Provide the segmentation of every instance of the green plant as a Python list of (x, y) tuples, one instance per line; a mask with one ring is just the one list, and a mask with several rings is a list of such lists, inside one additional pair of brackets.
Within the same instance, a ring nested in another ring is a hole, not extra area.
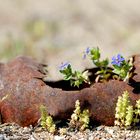
[(83, 58), (85, 59), (87, 55), (90, 59), (91, 59), (95, 66), (96, 66), (100, 69), (96, 72), (97, 77), (95, 81), (98, 82), (98, 80), (102, 81), (106, 80), (104, 81), (108, 80), (111, 75), (111, 70), (109, 69), (108, 68), (109, 61), (108, 58), (104, 59), (105, 60), (100, 60), (101, 55), (100, 52), (99, 48), (98, 47), (96, 48), (89, 48), (89, 47), (85, 50)]
[(48, 115), (46, 108), (45, 108), (42, 104), (40, 108), (41, 114), (41, 126), (46, 129), (49, 131), (47, 132), (54, 133), (56, 130), (56, 126), (53, 121), (53, 118), (52, 117)]
[[(107, 58), (103, 60), (100, 59), (101, 57), (100, 51), (98, 47), (96, 48), (90, 48), (88, 47), (84, 52), (83, 58), (85, 59), (87, 56), (91, 59), (93, 63), (98, 69), (98, 71), (94, 74), (97, 75), (94, 82), (102, 81), (100, 82), (108, 81), (110, 77), (111, 78), (115, 79), (116, 77), (117, 79), (129, 82), (129, 80), (132, 76), (133, 75), (132, 71), (133, 65), (133, 60), (132, 58), (128, 61), (125, 60), (122, 55), (118, 54), (117, 57), (113, 57), (111, 62), (113, 69), (111, 68), (109, 68), (109, 62), (108, 58)], [(88, 71), (82, 72), (77, 71), (73, 71), (70, 63), (66, 62), (67, 63), (62, 63), (59, 70), (64, 76), (64, 80), (70, 80), (70, 82), (71, 86), (75, 86), (79, 87), (79, 85), (83, 84), (83, 82), (90, 84), (90, 82), (88, 76)]]
[[(133, 67), (133, 62), (132, 58), (128, 61), (126, 61), (122, 55), (118, 54), (116, 58), (115, 55), (112, 59), (111, 65), (112, 63), (113, 70), (108, 67), (109, 63), (109, 62), (108, 58), (104, 59), (105, 60), (100, 60), (100, 55), (101, 57), (100, 51), (98, 47), (96, 48), (89, 48), (89, 47), (84, 51), (84, 55), (83, 57), (85, 60), (86, 56), (87, 56), (93, 61), (94, 65), (98, 67), (99, 69), (96, 73), (97, 76), (95, 81), (97, 82), (100, 81), (106, 81), (113, 75), (113, 79), (114, 78), (118, 78), (117, 79), (125, 81), (130, 81), (128, 80), (132, 77), (132, 73), (131, 71)], [(114, 76), (113, 73), (115, 74)]]
[(88, 71), (83, 72), (77, 71), (75, 71), (73, 72), (72, 68), (70, 63), (66, 62), (68, 63), (62, 63), (60, 67), (60, 74), (61, 72), (64, 76), (64, 80), (70, 80), (71, 87), (72, 86), (77, 86), (78, 87), (82, 84), (84, 83), (82, 82), (89, 83), (90, 83), (88, 77)]
[(119, 96), (118, 99), (116, 106), (116, 111), (115, 116), (116, 120), (115, 121), (115, 125), (117, 125), (123, 127), (133, 126), (140, 121), (139, 116), (140, 118), (140, 99), (136, 101), (136, 104), (134, 108), (130, 103), (129, 94), (127, 91), (123, 91), (125, 92), (121, 95), (123, 96)]
[(128, 81), (132, 75), (131, 71), (133, 67), (132, 61), (126, 61), (123, 57), (122, 55), (118, 54), (117, 57), (113, 57), (112, 59), (112, 63), (113, 67), (114, 68), (113, 73), (117, 74), (119, 79), (122, 79), (124, 81)]
[(75, 109), (72, 115), (71, 114), (71, 119), (69, 124), (70, 128), (75, 128), (75, 129), (83, 131), (84, 130), (87, 128), (88, 128), (89, 122), (90, 121), (89, 116), (89, 110), (87, 109), (85, 109), (82, 111), (81, 112), (80, 103), (78, 99), (75, 103)]

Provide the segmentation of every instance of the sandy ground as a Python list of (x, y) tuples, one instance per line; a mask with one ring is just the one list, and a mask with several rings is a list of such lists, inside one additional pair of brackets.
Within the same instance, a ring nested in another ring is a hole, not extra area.
[[(116, 0), (118, 1), (109, 0), (46, 0), (0, 0), (0, 42), (4, 42), (3, 41), (8, 33), (12, 34), (15, 38), (25, 38), (24, 26), (26, 22), (27, 22), (34, 18), (42, 19), (48, 23), (48, 27), (53, 24), (56, 27), (54, 31), (47, 32), (45, 37), (36, 44), (35, 49), (38, 53), (37, 59), (42, 60), (50, 65), (48, 68), (50, 72), (49, 79), (56, 79), (61, 77), (58, 71), (58, 67), (61, 62), (70, 61), (75, 69), (83, 69), (86, 67), (90, 67), (91, 62), (87, 60), (82, 61), (82, 53), (85, 48), (89, 46), (94, 47), (99, 46), (102, 53), (102, 57), (108, 57), (110, 58), (118, 53), (120, 53), (126, 57), (130, 56), (131, 54), (140, 53), (140, 26), (140, 0), (131, 1), (133, 0)], [(50, 46), (53, 46), (53, 51), (50, 52)], [(42, 51), (44, 55), (40, 55), (40, 51)], [(5, 48), (1, 44), (0, 48)], [(42, 59), (39, 58), (43, 56)]]

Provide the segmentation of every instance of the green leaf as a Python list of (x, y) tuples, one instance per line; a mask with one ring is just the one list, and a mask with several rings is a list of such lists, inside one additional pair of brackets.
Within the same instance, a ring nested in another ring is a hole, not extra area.
[(96, 48), (92, 48), (91, 51), (91, 59), (94, 60), (98, 60), (100, 57), (100, 52), (98, 47)]
[(107, 67), (109, 63), (109, 60), (107, 59), (104, 60), (100, 62), (100, 67)]
[(112, 72), (118, 75), (120, 75), (120, 70), (116, 69), (115, 68)]

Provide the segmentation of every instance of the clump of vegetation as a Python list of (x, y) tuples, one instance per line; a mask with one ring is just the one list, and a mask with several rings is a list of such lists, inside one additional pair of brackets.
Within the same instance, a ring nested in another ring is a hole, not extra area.
[(84, 58), (86, 58), (86, 56), (89, 56), (92, 61), (93, 61), (94, 65), (98, 67), (99, 68), (99, 72), (98, 70), (96, 74), (97, 76), (96, 80), (98, 83), (98, 80), (102, 81), (106, 81), (110, 78), (111, 74), (116, 74), (113, 76), (120, 80), (127, 81), (131, 78), (132, 74), (131, 71), (133, 67), (132, 59), (131, 57), (130, 61), (126, 61), (122, 55), (120, 54), (117, 55), (117, 57), (113, 56), (112, 58), (112, 62), (111, 62), (113, 70), (109, 69), (108, 64), (109, 66), (109, 62), (108, 58), (104, 59), (105, 60), (100, 60), (100, 51), (98, 47), (96, 48), (87, 48), (85, 52), (84, 53)]
[(69, 124), (70, 128), (71, 128), (83, 131), (84, 130), (87, 128), (88, 128), (90, 119), (89, 116), (89, 110), (87, 109), (85, 109), (82, 111), (81, 112), (80, 103), (78, 99), (75, 103), (75, 109), (72, 115), (71, 114), (71, 119)]
[(100, 69), (96, 72), (97, 77), (95, 81), (98, 82), (99, 80), (102, 81), (107, 81), (111, 75), (111, 71), (112, 70), (108, 69), (109, 62), (108, 58), (107, 58), (103, 60), (100, 59), (101, 56), (100, 51), (98, 47), (96, 48), (90, 48), (88, 47), (84, 53), (84, 54), (83, 58), (85, 59), (87, 55), (90, 59), (91, 59), (94, 65)]
[[(89, 127), (90, 118), (89, 115), (89, 110), (87, 109), (85, 109), (82, 111), (81, 112), (80, 103), (78, 99), (75, 103), (75, 109), (72, 115), (71, 114), (71, 118), (69, 124), (69, 128), (71, 129), (83, 131), (87, 128)], [(49, 115), (48, 114), (46, 110), (45, 106), (41, 105), (40, 109), (41, 113), (41, 124), (42, 128), (46, 129), (47, 131), (51, 133), (55, 133), (56, 131), (56, 126), (53, 120), (53, 118)], [(67, 129), (65, 128), (60, 128), (58, 132), (59, 132), (60, 135), (65, 135), (67, 133)]]
[(88, 77), (88, 71), (83, 72), (77, 71), (73, 71), (70, 63), (66, 62), (67, 63), (62, 63), (60, 67), (60, 71), (64, 76), (64, 80), (70, 80), (71, 87), (72, 86), (77, 86), (78, 87), (85, 82), (86, 83), (90, 84)]
[[(108, 58), (101, 60), (101, 56), (100, 51), (98, 47), (96, 48), (90, 48), (88, 47), (84, 52), (83, 58), (85, 59), (88, 56), (92, 61), (95, 66), (99, 69), (95, 74), (96, 75), (95, 82), (102, 82), (107, 81), (111, 78), (126, 81), (124, 82), (129, 82), (129, 79), (132, 77), (133, 73), (131, 72), (133, 67), (133, 60), (131, 57), (129, 61), (126, 61), (122, 55), (120, 54), (117, 55), (117, 57), (113, 56), (111, 64), (112, 64), (112, 68), (109, 67), (109, 62)], [(64, 76), (64, 80), (70, 80), (70, 82), (71, 86), (75, 86), (80, 87), (78, 86), (84, 83), (84, 82), (89, 84), (91, 83), (89, 80), (88, 75), (89, 77), (88, 71), (83, 72), (75, 71), (73, 72), (72, 68), (70, 63), (62, 63), (62, 65), (60, 67), (60, 71)]]
[(118, 54), (117, 57), (113, 57), (112, 59), (112, 63), (113, 67), (114, 68), (113, 73), (117, 74), (118, 78), (124, 80), (122, 81), (127, 81), (131, 78), (132, 74), (131, 71), (133, 67), (132, 59), (129, 60), (131, 61), (126, 61), (123, 57), (122, 55)]
[(116, 111), (115, 116), (116, 120), (115, 121), (115, 125), (117, 125), (121, 127), (129, 127), (133, 126), (140, 121), (138, 117), (140, 117), (140, 100), (136, 101), (136, 103), (135, 107), (132, 106), (130, 102), (129, 95), (130, 94), (126, 91), (124, 91), (123, 95), (118, 97), (118, 100), (116, 106)]
[[(123, 126), (127, 126), (125, 125), (130, 124), (131, 126), (132, 120), (131, 118), (133, 118), (133, 113), (128, 113), (130, 112), (128, 111), (134, 112), (132, 111), (133, 109), (131, 105), (130, 106), (129, 93), (126, 91), (124, 91), (123, 95), (118, 97), (118, 100), (116, 106), (116, 112), (115, 117), (117, 120), (115, 121), (115, 125)], [(130, 119), (128, 119), (128, 115), (130, 118)], [(129, 120), (129, 124), (127, 121)], [(131, 114), (131, 116), (129, 115)], [(127, 119), (126, 117), (127, 115)]]
[(46, 109), (42, 104), (40, 108), (41, 114), (41, 124), (42, 128), (43, 128), (47, 129), (48, 132), (53, 133), (56, 131), (56, 125), (54, 123), (53, 118), (49, 115), (48, 114)]

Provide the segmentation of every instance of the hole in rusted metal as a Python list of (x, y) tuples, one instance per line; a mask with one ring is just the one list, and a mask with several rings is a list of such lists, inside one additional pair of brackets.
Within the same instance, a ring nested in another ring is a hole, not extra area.
[[(83, 71), (88, 71), (89, 73), (89, 79), (91, 83), (90, 85), (85, 83), (78, 88), (79, 87), (75, 87), (70, 85), (70, 81), (61, 80), (57, 81), (45, 81), (46, 85), (47, 85), (53, 88), (59, 88), (63, 90), (70, 91), (79, 90), (92, 86), (95, 82), (96, 76), (98, 76), (94, 74), (100, 69), (98, 68), (90, 68), (92, 69), (87, 69)], [(112, 73), (109, 80), (113, 79), (112, 76), (113, 75)], [(111, 69), (110, 67), (109, 69)]]

